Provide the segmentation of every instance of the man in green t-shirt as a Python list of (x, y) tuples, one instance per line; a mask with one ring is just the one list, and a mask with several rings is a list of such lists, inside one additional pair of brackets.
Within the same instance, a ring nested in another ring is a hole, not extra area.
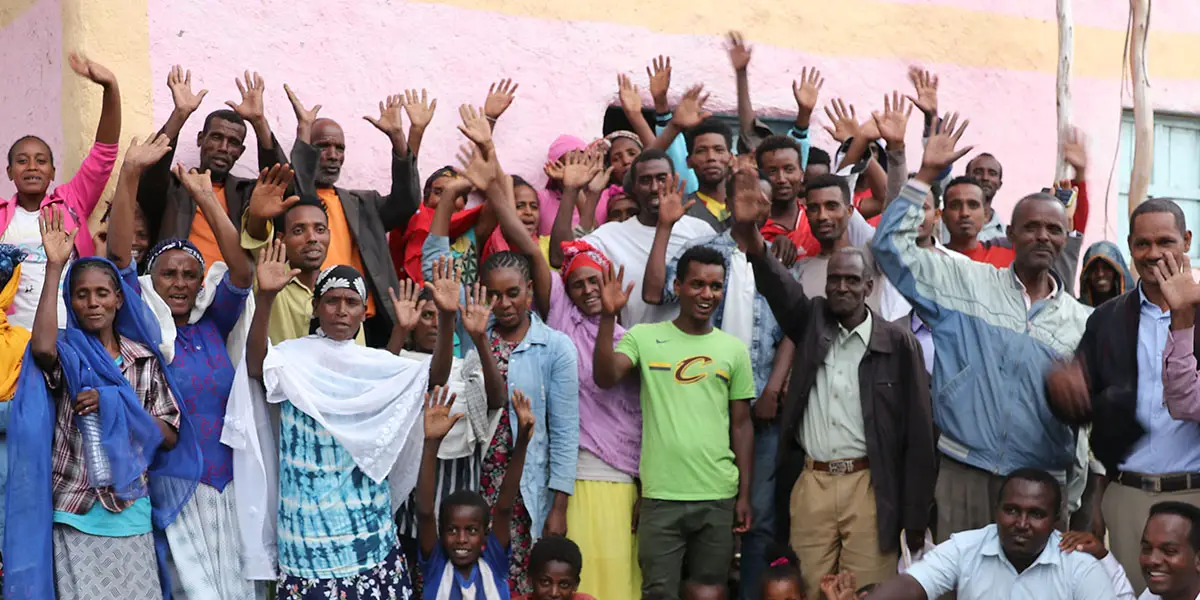
[(601, 316), (593, 365), (595, 382), (604, 389), (635, 373), (640, 374), (643, 421), (641, 464), (642, 501), (638, 528), (639, 562), (643, 574), (643, 597), (678, 599), (685, 555), (690, 578), (725, 577), (733, 557), (733, 533), (745, 533), (751, 525), (749, 493), (753, 435), (749, 401), (756, 396), (748, 350), (742, 341), (713, 327), (711, 319), (724, 294), (725, 263), (721, 253), (704, 245), (688, 249), (679, 260), (674, 290), (679, 299), (680, 313), (674, 321), (634, 325), (614, 349), (613, 338), (616, 317), (624, 306), (633, 287), (623, 285), (624, 271), (604, 273)]

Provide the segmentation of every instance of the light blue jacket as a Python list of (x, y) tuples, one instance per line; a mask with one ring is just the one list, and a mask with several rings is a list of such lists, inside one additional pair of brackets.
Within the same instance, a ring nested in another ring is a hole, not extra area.
[(1045, 374), (1056, 359), (1071, 355), (1081, 338), (1091, 309), (1074, 300), (1058, 280), (1058, 293), (1027, 308), (1022, 285), (1010, 269), (999, 269), (984, 263), (960, 260), (916, 246), (917, 231), (924, 219), (922, 203), (929, 187), (910, 180), (884, 213), (871, 246), (879, 267), (931, 328), (936, 351), (933, 373), (933, 418), (942, 433), (938, 448), (949, 457), (999, 476), (1024, 466), (1047, 470), (1064, 482), (1067, 467), (1079, 464), (1075, 431), (1051, 415), (1045, 393)]
[[(530, 328), (510, 357), (507, 381), (508, 397), (518, 388), (530, 399), (535, 418), (534, 433), (528, 448), (520, 489), (526, 507), (532, 518), (532, 533), (535, 540), (540, 537), (556, 491), (573, 494), (578, 455), (579, 435), (577, 351), (567, 335), (549, 328), (535, 312), (530, 311)], [(423, 246), (423, 270), (427, 281), (432, 280), (432, 264), (440, 256), (449, 255), (449, 242), (445, 236), (429, 235)], [(464, 348), (471, 346), (460, 319), (455, 327)], [(513, 434), (517, 432), (517, 418), (510, 402), (506, 402)], [(465, 289), (460, 295), (465, 303)]]

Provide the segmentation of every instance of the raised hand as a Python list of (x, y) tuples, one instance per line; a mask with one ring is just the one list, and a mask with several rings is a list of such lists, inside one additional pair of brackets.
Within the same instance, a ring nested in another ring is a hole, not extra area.
[(171, 149), (169, 137), (165, 134), (160, 134), (144, 143), (140, 143), (138, 138), (133, 138), (125, 154), (121, 169), (131, 172), (141, 173), (146, 169), (155, 164), (165, 156)]
[(972, 150), (974, 146), (958, 149), (956, 146), (969, 124), (969, 120), (964, 119), (960, 127), (958, 123), (958, 113), (952, 113), (941, 119), (936, 119), (929, 138), (925, 146), (921, 170), (926, 171), (940, 173), (948, 166)]
[(434, 262), (430, 279), (424, 283), (424, 287), (430, 291), (435, 305), (440, 312), (449, 313), (457, 312), (459, 305), (462, 271), (460, 266), (456, 267), (455, 262), (449, 256), (440, 256)]
[(492, 311), (492, 305), (489, 301), (487, 288), (478, 282), (472, 286), (471, 292), (466, 295), (466, 303), (461, 306), (463, 327), (473, 339), (481, 338), (487, 334), (487, 327)]
[(294, 112), (299, 127), (311, 127), (323, 105), (317, 104), (310, 109), (306, 109), (288, 84), (284, 83), (284, 88), (285, 92)]
[(191, 74), (190, 70), (185, 71), (180, 65), (175, 65), (168, 72), (167, 84), (172, 96), (174, 108), (182, 113), (190, 114), (197, 110), (209, 90), (203, 89), (197, 93), (193, 93), (191, 89)]
[(727, 49), (732, 65), (736, 72), (746, 71), (752, 56), (752, 49), (745, 42), (743, 37), (740, 33), (733, 31), (728, 34), (727, 39)]
[(207, 195), (213, 195), (212, 183), (209, 171), (201, 171), (197, 169), (187, 169), (180, 163), (176, 163), (173, 172), (176, 178), (188, 193), (195, 199), (199, 199)]
[(847, 106), (844, 100), (835, 97), (824, 110), (826, 115), (833, 127), (825, 126), (824, 128), (836, 142), (841, 143), (860, 134), (860, 124), (857, 118), (855, 107), (851, 105)]
[(671, 79), (671, 63), (670, 58), (659, 55), (656, 59), (652, 59), (652, 65), (646, 69), (649, 80), (649, 89), (657, 110), (664, 110), (668, 107), (667, 100)]
[(884, 111), (881, 113), (877, 111), (872, 113), (872, 119), (880, 135), (890, 147), (903, 145), (905, 137), (907, 122), (913, 110), (913, 106), (907, 103), (898, 91), (893, 91), (890, 99), (885, 93), (884, 100)]
[(244, 80), (235, 78), (235, 82), (241, 96), (241, 103), (235, 103), (229, 100), (225, 103), (240, 116), (247, 121), (256, 121), (264, 118), (264, 106), (263, 97), (265, 89), (264, 79), (256, 72), (245, 71)]
[(603, 314), (615, 316), (626, 306), (635, 283), (624, 284), (625, 269), (623, 265), (614, 273), (613, 265), (609, 264), (601, 273), (602, 279), (601, 300)]
[(286, 247), (281, 239), (277, 238), (259, 252), (259, 257), (256, 273), (259, 292), (276, 293), (281, 290), (295, 277), (300, 274), (300, 269), (290, 269), (286, 261)]
[(601, 163), (593, 159), (593, 157), (582, 153), (573, 152), (566, 155), (563, 160), (563, 170), (561, 180), (564, 188), (580, 189), (589, 184), (601, 169)]
[(73, 52), (68, 57), (69, 64), (75, 73), (103, 87), (108, 88), (116, 83), (116, 77), (109, 69), (100, 64), (86, 58), (83, 54)]
[(757, 224), (767, 218), (770, 208), (770, 201), (764, 194), (760, 184), (757, 169), (751, 164), (740, 163), (733, 174), (734, 182), (734, 195), (729, 205), (735, 222), (740, 223)]
[(450, 410), (456, 398), (456, 394), (450, 394), (448, 386), (435, 386), (433, 390), (425, 393), (424, 432), (426, 440), (443, 440), (453, 427), (465, 414), (460, 413), (451, 415)]
[(488, 120), (495, 121), (509, 108), (515, 97), (519, 84), (514, 84), (511, 79), (504, 79), (497, 83), (494, 83), (489, 86), (489, 91), (484, 104), (483, 110), (484, 114)]
[(660, 186), (657, 193), (659, 201), (659, 226), (669, 228), (680, 220), (691, 206), (695, 204), (696, 200), (691, 200), (684, 203), (684, 180), (672, 171), (664, 185)]
[(1077, 127), (1071, 127), (1065, 135), (1062, 141), (1062, 152), (1065, 161), (1075, 169), (1075, 180), (1085, 180), (1086, 171), (1088, 163), (1087, 144), (1087, 137)]
[(938, 77), (930, 72), (914, 66), (909, 69), (909, 78), (913, 85), (917, 97), (905, 96), (929, 118), (935, 118), (938, 113)]
[(518, 433), (519, 439), (527, 442), (531, 439), (535, 420), (530, 399), (522, 392), (518, 389), (514, 389), (512, 396), (512, 404), (518, 420)]
[(825, 81), (819, 70), (814, 67), (810, 71), (808, 67), (803, 67), (800, 80), (793, 82), (793, 92), (799, 109), (810, 113), (815, 109), (819, 96), (820, 91)]
[(417, 89), (405, 90), (405, 92), (402, 100), (402, 104), (408, 116), (412, 127), (420, 129), (426, 128), (433, 118), (437, 103), (436, 98), (429, 102), (428, 98), (427, 89), (421, 89), (419, 95)]
[(248, 209), (252, 217), (264, 220), (271, 220), (281, 215), (299, 200), (299, 196), (292, 196), (285, 199), (284, 194), (294, 175), (292, 169), (286, 164), (281, 163), (261, 171), (251, 197)]
[(380, 117), (376, 118), (366, 116), (362, 117), (382, 132), (390, 136), (403, 135), (403, 122), (401, 114), (401, 96), (397, 95), (389, 95), (385, 100), (379, 102)]
[(709, 94), (703, 94), (703, 85), (699, 84), (689, 88), (681, 99), (673, 114), (672, 122), (681, 129), (686, 130), (698, 126), (703, 120), (713, 116), (710, 112), (703, 109), (709, 98)]
[[(604, 189), (608, 187), (614, 168), (610, 166), (602, 169), (597, 169), (595, 174), (588, 183), (586, 188), (589, 193), (598, 194), (602, 193)], [(603, 159), (597, 163), (598, 167), (603, 165)]]
[(494, 152), (492, 155), (493, 159), (488, 159), (477, 146), (460, 146), (460, 151), (456, 156), (462, 168), (463, 177), (477, 190), (486, 190), (494, 180), (497, 174), (497, 164), (494, 159)]
[(64, 223), (63, 210), (57, 206), (52, 204), (42, 208), (39, 223), (40, 233), (48, 264), (63, 266), (70, 260), (74, 247), (74, 240), (80, 228), (68, 232)]
[(1150, 279), (1158, 284), (1168, 305), (1173, 311), (1189, 309), (1200, 301), (1200, 285), (1194, 281), (1189, 259), (1185, 254), (1179, 262), (1172, 253), (1165, 253), (1160, 260), (1149, 268)]
[(481, 149), (485, 149), (492, 141), (492, 130), (483, 111), (467, 104), (460, 105), (459, 112), (462, 123), (458, 128), (460, 132)]
[(556, 161), (548, 161), (544, 166), (544, 172), (549, 179), (561, 182), (564, 176), (565, 166), (565, 162), (561, 159)]
[(389, 287), (388, 291), (397, 319), (396, 326), (409, 331), (418, 323), (420, 316), (418, 305), (421, 287), (409, 278), (399, 283), (400, 291), (398, 295), (394, 288)]
[(617, 78), (619, 94), (619, 99), (623, 109), (627, 113), (637, 113), (641, 111), (643, 105), (639, 88), (632, 83), (628, 75), (622, 74), (618, 74)]

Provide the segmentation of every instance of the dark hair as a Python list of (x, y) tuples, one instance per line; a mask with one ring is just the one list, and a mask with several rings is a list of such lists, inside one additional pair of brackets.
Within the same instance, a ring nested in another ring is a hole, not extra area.
[(1174, 216), (1177, 228), (1181, 236), (1187, 231), (1185, 215), (1177, 203), (1171, 199), (1163, 198), (1151, 198), (1143, 202), (1136, 207), (1130, 216), (1129, 221), (1129, 229), (1131, 233), (1137, 218), (1143, 214), (1158, 213), (1167, 213)]
[(966, 168), (967, 173), (969, 174), (972, 164), (976, 161), (982, 158), (990, 158), (996, 161), (998, 166), (998, 173), (1001, 180), (1003, 176), (1003, 167), (999, 160), (992, 154), (987, 152), (983, 152), (974, 157), (967, 163)]
[(796, 152), (798, 166), (802, 154), (800, 145), (796, 140), (789, 136), (783, 135), (771, 135), (764, 139), (759, 145), (755, 151), (756, 163), (761, 170), (764, 155), (768, 152), (790, 149)]
[(1053, 513), (1055, 517), (1059, 516), (1063, 499), (1061, 486), (1057, 480), (1046, 471), (1034, 468), (1024, 467), (1014, 471), (1005, 477), (1000, 487), (997, 499), (997, 503), (1001, 502), (1007, 487), (1012, 481), (1017, 480), (1041, 484), (1051, 489), (1053, 493)]
[(822, 165), (827, 167), (831, 167), (831, 157), (826, 151), (814, 146), (810, 146), (809, 148), (806, 166), (811, 165)]
[(536, 193), (537, 191), (535, 187), (528, 181), (522, 177), (518, 175), (512, 175), (513, 184), (514, 190), (519, 187), (526, 187), (532, 190)]
[(688, 597), (688, 590), (695, 588), (715, 588), (719, 590), (723, 598), (728, 598), (728, 583), (724, 576), (708, 574), (709, 575), (700, 575), (687, 580), (684, 584), (684, 598)]
[(944, 192), (948, 193), (951, 188), (961, 185), (971, 185), (979, 188), (982, 197), (986, 197), (980, 181), (972, 176), (966, 175), (962, 175), (953, 178), (944, 186)]
[(217, 119), (229, 122), (244, 127), (246, 126), (245, 120), (239, 114), (232, 110), (226, 109), (222, 109), (209, 113), (206, 117), (201, 132), (205, 133), (209, 131), (212, 122)]
[(552, 535), (540, 538), (530, 551), (528, 572), (532, 576), (542, 572), (549, 562), (562, 562), (567, 564), (573, 569), (576, 580), (580, 579), (582, 568), (582, 556), (579, 546), (568, 538), (556, 535)]
[(843, 196), (843, 200), (849, 205), (852, 200), (851, 194), (848, 183), (844, 177), (831, 173), (819, 175), (810, 179), (805, 182), (805, 191), (806, 195), (816, 190), (834, 187), (839, 188)]
[(439, 178), (447, 176), (457, 176), (457, 170), (451, 166), (447, 165), (436, 170), (427, 177), (424, 183), (422, 199), (428, 198), (432, 190), (433, 183)]
[(487, 530), (490, 526), (490, 508), (482, 495), (477, 492), (469, 490), (461, 490), (452, 493), (443, 499), (438, 511), (439, 523), (443, 524), (448, 522), (450, 510), (457, 507), (466, 507), (478, 509), (482, 516), (483, 529)]
[(123, 289), (121, 282), (120, 276), (110, 263), (101, 259), (93, 257), (79, 259), (75, 262), (70, 270), (70, 276), (67, 286), (68, 293), (73, 296), (74, 287), (82, 274), (83, 273), (90, 270), (98, 270), (103, 272), (109, 277), (114, 291), (121, 293)]
[(679, 259), (676, 271), (676, 279), (681, 282), (687, 277), (691, 264), (694, 263), (719, 266), (726, 269), (726, 264), (724, 256), (718, 250), (706, 245), (698, 245), (687, 249)]
[(693, 150), (696, 138), (702, 135), (709, 134), (720, 134), (726, 143), (726, 149), (731, 151), (733, 143), (733, 133), (731, 127), (726, 123), (720, 119), (715, 117), (710, 117), (701, 121), (701, 123), (687, 131), (685, 135), (686, 150), (690, 154)]
[(35, 140), (41, 143), (45, 146), (50, 158), (50, 164), (52, 168), (54, 165), (54, 159), (52, 150), (49, 145), (41, 138), (35, 135), (25, 135), (15, 141), (10, 147), (7, 157), (7, 163), (10, 168), (12, 166), (17, 146), (26, 141)]
[(1064, 210), (1063, 212), (1064, 220), (1064, 225), (1069, 225), (1065, 217), (1065, 208), (1062, 204), (1056, 197), (1046, 193), (1040, 192), (1027, 195), (1019, 200), (1013, 207), (1012, 217), (1014, 220), (1009, 222), (1015, 229), (1018, 225), (1015, 221), (1015, 217), (1025, 205), (1036, 202), (1045, 202)]
[(637, 202), (636, 196), (633, 192), (633, 186), (638, 176), (639, 165), (645, 162), (656, 160), (666, 160), (671, 171), (675, 171), (675, 165), (673, 161), (664, 151), (656, 149), (646, 149), (634, 159), (626, 173), (623, 185), (625, 193)]
[(293, 210), (302, 207), (317, 207), (328, 217), (327, 208), (325, 204), (318, 196), (308, 193), (300, 194), (299, 201), (287, 208), (284, 213), (275, 218), (274, 223), (275, 231), (281, 233), (286, 227), (286, 218)]
[(781, 581), (794, 581), (803, 589), (799, 560), (797, 556), (787, 545), (774, 542), (767, 548), (766, 557), (768, 566), (763, 575), (761, 581), (764, 589), (768, 582)]
[(1151, 518), (1157, 515), (1174, 515), (1188, 520), (1191, 526), (1189, 531), (1188, 540), (1194, 552), (1200, 549), (1200, 508), (1188, 503), (1173, 501), (1166, 501), (1153, 504), (1148, 514)]
[(529, 259), (525, 256), (513, 251), (506, 250), (493, 253), (484, 261), (479, 270), (480, 277), (484, 276), (493, 270), (503, 268), (509, 268), (517, 270), (525, 281), (532, 281), (532, 269)]

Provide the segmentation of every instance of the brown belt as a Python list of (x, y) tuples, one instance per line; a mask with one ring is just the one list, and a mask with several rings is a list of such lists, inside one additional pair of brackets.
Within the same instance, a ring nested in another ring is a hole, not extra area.
[(815, 461), (810, 459), (806, 461), (806, 467), (816, 471), (825, 472), (834, 475), (845, 475), (869, 469), (869, 460), (865, 458), (836, 460), (828, 462)]
[(1144, 475), (1130, 472), (1118, 471), (1111, 479), (1122, 485), (1150, 492), (1173, 492), (1200, 489), (1200, 473), (1185, 473), (1156, 476)]

